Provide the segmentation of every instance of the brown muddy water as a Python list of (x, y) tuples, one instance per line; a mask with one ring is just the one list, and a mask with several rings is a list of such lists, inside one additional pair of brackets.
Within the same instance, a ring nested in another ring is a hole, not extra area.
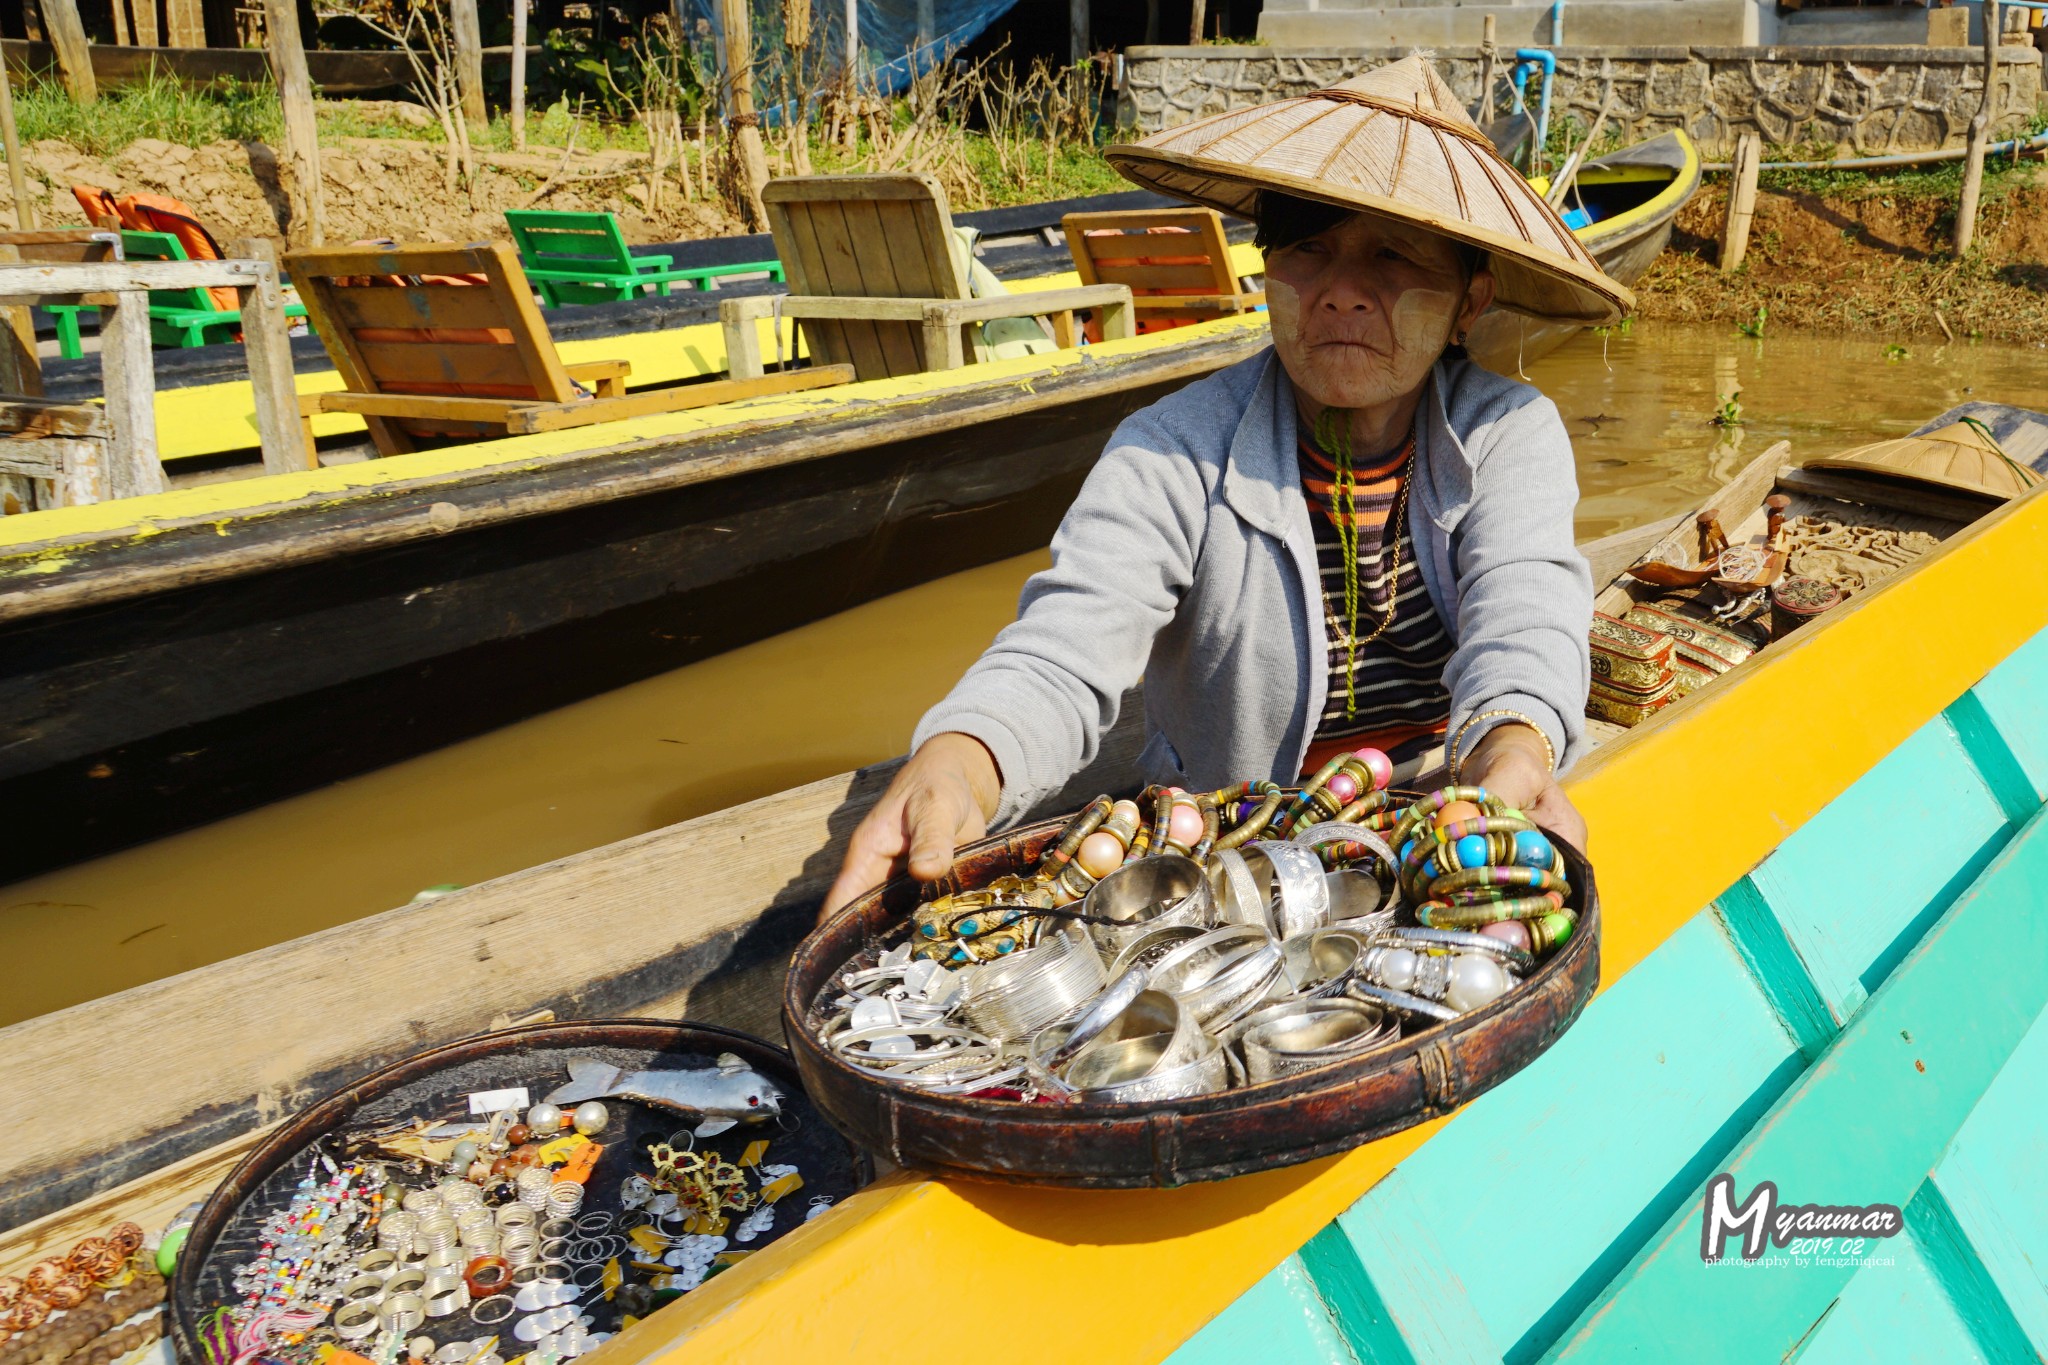
[[(0, 930), (11, 988), (0, 996), (2, 1025), (385, 910), (438, 883), (469, 884), (901, 753), (913, 724), (1010, 617), (1021, 582), (1046, 561), (1042, 552), (943, 579), (723, 655), (291, 800), (0, 890)], [(1527, 372), (1556, 403), (1575, 441), (1583, 496), (1577, 526), (1585, 539), (1689, 508), (1777, 439), (1790, 438), (1795, 458), (1902, 433), (1972, 397), (2048, 409), (2048, 350), (1963, 344), (1888, 356), (1883, 342), (1784, 334), (1753, 341), (1726, 327), (1637, 324), (1627, 334), (1583, 335)], [(1708, 422), (1728, 394), (1740, 405), (1743, 425), (1719, 429)]]

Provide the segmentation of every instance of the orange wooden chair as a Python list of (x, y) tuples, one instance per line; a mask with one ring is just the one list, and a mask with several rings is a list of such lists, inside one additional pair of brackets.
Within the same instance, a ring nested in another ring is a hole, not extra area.
[(504, 242), (474, 245), (361, 246), (287, 253), (284, 263), (343, 382), (343, 391), (300, 396), (300, 409), (311, 447), (311, 417), (323, 411), (362, 415), (382, 455), (393, 455), (435, 445), (601, 423), (846, 382), (854, 377), (850, 366), (817, 366), (752, 380), (721, 380), (627, 394), (628, 362), (607, 361), (568, 365), (561, 363), (513, 246)]
[(1244, 290), (1234, 270), (1221, 215), (1205, 208), (1067, 214), (1061, 220), (1074, 262), (1083, 285), (1124, 284), (1132, 289), (1139, 333), (1167, 330), (1263, 307), (1265, 292)]

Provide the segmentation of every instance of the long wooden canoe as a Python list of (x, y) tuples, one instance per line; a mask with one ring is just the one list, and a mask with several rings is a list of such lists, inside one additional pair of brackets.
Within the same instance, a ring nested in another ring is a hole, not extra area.
[[(904, 1264), (1000, 1266), (1062, 1309), (1034, 1317), (1031, 1333), (992, 1333), (970, 1313), (920, 1319), (923, 1348), (968, 1360), (1437, 1359), (1612, 1355), (1700, 1340), (1716, 1358), (1780, 1358), (1808, 1334), (1838, 1355), (1907, 1330), (1930, 1358), (2004, 1358), (2042, 1348), (2040, 1181), (2023, 1145), (2048, 1068), (2048, 922), (2035, 912), (2048, 864), (2048, 579), (2048, 498), (2037, 491), (1955, 533), (1933, 555), (1587, 758), (1569, 784), (1589, 823), (1609, 916), (1602, 946), (1605, 991), (1569, 1036), (1528, 1071), (1449, 1119), (1291, 1170), (1172, 1192), (1017, 1191), (896, 1175), (607, 1346), (607, 1360), (869, 1359), (897, 1353), (901, 1327), (877, 1327)], [(776, 978), (852, 828), (894, 771), (888, 763), (0, 1030), (10, 1089), (66, 1116), (0, 1156), (0, 1273), (119, 1214), (158, 1220), (216, 1180), (258, 1130), (332, 1085), (394, 1056), (520, 1017), (684, 1013), (765, 1031)], [(1787, 1202), (1900, 1207), (1906, 1224), (1878, 1262), (1771, 1250), (1767, 1275), (1698, 1261), (1701, 1190), (1728, 1170), (1742, 1195), (1769, 1178)], [(1119, 783), (1132, 749), (1120, 734), (1058, 802)], [(1601, 554), (1609, 573), (1644, 550), (1640, 538)]]

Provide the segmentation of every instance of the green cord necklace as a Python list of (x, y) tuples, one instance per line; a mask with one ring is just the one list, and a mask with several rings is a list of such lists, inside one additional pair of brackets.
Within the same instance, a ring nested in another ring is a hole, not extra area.
[(1345, 632), (1347, 647), (1345, 716), (1349, 720), (1357, 715), (1355, 680), (1359, 647), (1375, 642), (1390, 628), (1396, 613), (1401, 563), (1401, 542), (1411, 481), (1404, 473), (1395, 512), (1388, 525), (1391, 553), (1386, 612), (1370, 635), (1361, 640), (1358, 635), (1360, 589), (1353, 462), (1349, 433), (1348, 412), (1326, 407), (1318, 418), (1316, 433), (1318, 444), (1332, 455), (1336, 483), (1332, 501), (1342, 498), (1343, 508), (1337, 523), (1344, 573)]

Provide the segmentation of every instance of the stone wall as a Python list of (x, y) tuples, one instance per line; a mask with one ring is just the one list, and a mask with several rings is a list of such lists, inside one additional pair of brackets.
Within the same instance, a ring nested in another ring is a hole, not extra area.
[[(1983, 91), (1981, 51), (1964, 48), (1854, 47), (1731, 48), (1558, 48), (1558, 89), (1552, 98), (1551, 124), (1567, 116), (1588, 127), (1611, 94), (1609, 125), (1635, 139), (1682, 126), (1710, 159), (1726, 159), (1741, 131), (1758, 130), (1770, 146), (1833, 146), (1840, 155), (1874, 155), (1961, 146)], [(1145, 133), (1205, 116), (1323, 87), (1408, 54), (1404, 49), (1287, 49), (1256, 46), (1136, 47), (1127, 51), (1119, 113), (1126, 127)], [(1993, 130), (2006, 137), (2024, 128), (2042, 94), (2042, 55), (2029, 46), (2003, 48), (1994, 86)], [(1469, 109), (1478, 103), (1482, 59), (1474, 49), (1433, 53), (1439, 69)]]

